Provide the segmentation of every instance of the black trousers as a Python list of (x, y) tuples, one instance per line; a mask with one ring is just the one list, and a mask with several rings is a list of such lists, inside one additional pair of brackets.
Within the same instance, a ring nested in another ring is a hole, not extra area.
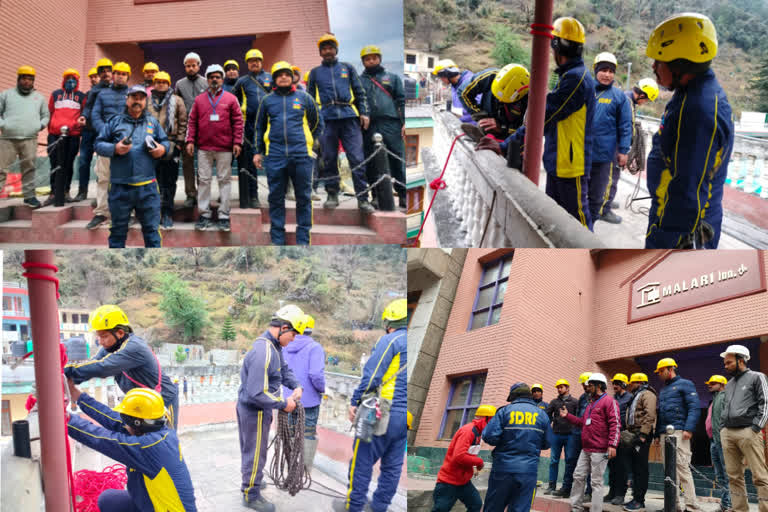
[(648, 489), (649, 471), (648, 459), (651, 441), (650, 435), (646, 442), (636, 446), (628, 452), (629, 464), (632, 471), (632, 491), (634, 500), (644, 504), (645, 500), (645, 495)]

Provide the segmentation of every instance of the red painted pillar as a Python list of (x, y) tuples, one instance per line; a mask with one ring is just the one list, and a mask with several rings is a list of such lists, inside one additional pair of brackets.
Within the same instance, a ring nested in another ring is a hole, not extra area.
[(538, 184), (540, 172), (543, 148), (543, 139), (547, 90), (548, 86), (548, 69), (550, 49), (550, 39), (548, 35), (552, 31), (548, 28), (552, 23), (553, 0), (536, 0), (533, 29), (533, 42), (526, 130), (523, 166), (524, 173), (533, 183)]
[[(34, 278), (28, 278), (31, 332), (33, 344), (35, 375), (38, 402), (43, 482), (45, 494), (46, 512), (69, 512), (71, 503), (68, 482), (65, 436), (64, 396), (59, 345), (59, 320), (56, 293), (56, 286), (55, 282)], [(25, 250), (25, 261), (31, 263), (42, 263), (50, 265), (54, 263), (53, 250)], [(55, 273), (52, 269), (30, 268), (27, 272), (54, 277)]]

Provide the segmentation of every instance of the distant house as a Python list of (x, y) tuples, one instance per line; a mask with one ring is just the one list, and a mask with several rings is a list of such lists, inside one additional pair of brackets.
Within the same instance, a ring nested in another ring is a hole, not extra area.
[(406, 107), (406, 135), (405, 140), (406, 148), (405, 155), (406, 159), (407, 193), (407, 235), (410, 240), (416, 237), (424, 217), (424, 200), (426, 196), (426, 187), (421, 152), (423, 148), (432, 146), (434, 122), (432, 116), (432, 108), (428, 106)]

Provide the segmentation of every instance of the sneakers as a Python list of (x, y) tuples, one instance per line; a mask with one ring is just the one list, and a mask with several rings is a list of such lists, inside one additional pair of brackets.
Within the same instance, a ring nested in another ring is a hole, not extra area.
[(84, 191), (80, 190), (73, 200), (75, 202), (82, 201), (87, 199), (87, 191)]
[(50, 194), (47, 198), (42, 204), (43, 207), (46, 207), (54, 204), (55, 200), (55, 199), (53, 194)]
[(195, 230), (198, 231), (203, 231), (209, 229), (211, 226), (211, 219), (201, 216), (198, 221), (195, 225)]
[(222, 231), (227, 232), (231, 231), (230, 224), (230, 220), (228, 219), (219, 219), (217, 225), (219, 230)]
[(164, 214), (161, 219), (161, 223), (160, 224), (163, 229), (172, 229), (173, 227), (173, 221), (171, 215), (167, 214)]
[(74, 202), (74, 199), (67, 193), (65, 196), (65, 203), (70, 203)]
[(616, 214), (612, 211), (609, 211), (600, 216), (600, 220), (602, 220), (606, 222), (614, 224), (618, 224), (622, 222), (622, 218)]
[(543, 494), (546, 495), (552, 495), (555, 491), (556, 493), (556, 484), (551, 484), (544, 490)]
[(339, 206), (338, 192), (330, 192), (330, 190), (327, 194), (327, 198), (323, 205), (323, 208), (329, 209), (333, 209)]
[(562, 488), (552, 493), (552, 496), (557, 497), (563, 498), (567, 498), (569, 497), (571, 493), (571, 489), (569, 488)]
[(642, 511), (646, 509), (644, 503), (637, 502), (637, 501), (633, 499), (633, 500), (628, 503), (624, 505), (623, 510), (627, 511), (632, 512)]
[(613, 498), (610, 503), (613, 505), (618, 506), (622, 506), (624, 503), (624, 496), (617, 496)]
[(243, 506), (255, 510), (262, 512), (273, 512), (276, 510), (274, 505), (261, 496), (260, 496), (250, 501), (246, 501), (243, 497)]
[(100, 215), (97, 215), (93, 217), (93, 218), (86, 226), (87, 229), (91, 230), (95, 229), (100, 225), (106, 221), (108, 219), (104, 216)]
[(250, 208), (253, 209), (259, 209), (261, 206), (258, 197), (252, 197), (250, 200)]
[(376, 212), (374, 208), (369, 201), (362, 199), (363, 200), (358, 200), (358, 207), (362, 212), (368, 214)]
[(25, 198), (23, 201), (24, 204), (34, 209), (39, 208), (42, 206), (42, 205), (36, 197), (32, 197), (30, 198)]
[(193, 197), (187, 197), (183, 204), (184, 209), (185, 208), (192, 208), (194, 207), (196, 203), (196, 199)]

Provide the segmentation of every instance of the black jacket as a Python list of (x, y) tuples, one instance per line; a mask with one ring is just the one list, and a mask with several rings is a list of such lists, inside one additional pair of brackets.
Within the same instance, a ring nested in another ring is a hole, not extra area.
[(747, 369), (747, 370), (733, 377), (725, 386), (725, 400), (721, 415), (721, 425), (725, 428), (736, 428), (750, 426), (756, 431), (764, 428), (768, 419), (768, 406), (766, 402), (768, 398), (768, 385), (766, 381), (766, 376), (762, 373)]
[(547, 409), (547, 413), (552, 422), (552, 429), (555, 434), (570, 434), (573, 429), (573, 425), (559, 415), (559, 411), (564, 404), (570, 414), (576, 415), (578, 411), (578, 401), (569, 394), (562, 398), (559, 396), (551, 400)]

